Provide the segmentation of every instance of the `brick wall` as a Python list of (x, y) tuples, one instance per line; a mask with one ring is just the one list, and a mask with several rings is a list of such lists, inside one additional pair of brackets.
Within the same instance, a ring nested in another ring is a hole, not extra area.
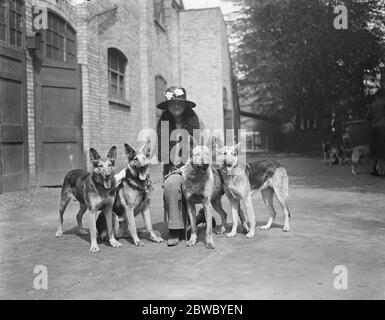
[(180, 42), (181, 64), (181, 80), (182, 84), (187, 90), (188, 98), (197, 103), (196, 111), (209, 129), (219, 129), (223, 130), (224, 125), (223, 102), (223, 86), (228, 87), (229, 98), (231, 95), (231, 86), (229, 80), (229, 65), (227, 41), (224, 41), (225, 28), (224, 28), (223, 17), (219, 8), (214, 8), (210, 9), (186, 10), (181, 12), (180, 17)]

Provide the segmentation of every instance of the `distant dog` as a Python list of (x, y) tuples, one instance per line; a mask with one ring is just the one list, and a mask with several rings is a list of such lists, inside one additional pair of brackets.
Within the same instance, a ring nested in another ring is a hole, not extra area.
[(224, 190), (230, 201), (233, 220), (233, 225), (228, 237), (233, 237), (237, 234), (238, 218), (238, 209), (240, 200), (244, 201), (250, 224), (250, 228), (247, 237), (250, 238), (254, 237), (256, 224), (252, 202), (252, 194), (258, 191), (261, 191), (263, 199), (269, 211), (270, 218), (267, 224), (260, 229), (265, 230), (270, 229), (273, 222), (276, 216), (276, 212), (273, 203), (274, 194), (283, 210), (285, 220), (283, 230), (287, 232), (290, 230), (289, 220), (290, 216), (287, 200), (288, 200), (288, 186), (289, 182), (286, 170), (278, 162), (271, 160), (267, 160), (252, 162), (246, 164), (239, 162), (238, 151), (239, 145), (231, 147), (225, 147), (222, 149), (223, 157), (223, 176)]
[[(141, 213), (144, 219), (146, 228), (150, 235), (150, 240), (158, 243), (163, 241), (162, 237), (157, 236), (153, 230), (151, 220), (149, 206), (150, 208), (152, 186), (149, 173), (150, 161), (155, 152), (155, 148), (151, 146), (149, 139), (144, 146), (137, 152), (129, 145), (125, 143), (125, 151), (128, 158), (128, 163), (127, 168), (115, 176), (117, 180), (123, 180), (118, 184), (116, 198), (113, 207), (113, 224), (115, 236), (119, 239), (124, 235), (128, 228), (136, 246), (142, 246), (145, 244), (138, 238), (135, 220), (135, 216)], [(97, 222), (97, 229), (102, 239), (105, 235), (106, 223), (104, 216), (100, 216)], [(120, 224), (122, 218), (124, 222)]]
[(341, 165), (345, 163), (345, 158), (344, 151), (337, 145), (335, 143), (327, 142), (322, 141), (322, 147), (324, 158), (324, 164), (330, 164), (328, 165), (336, 164)]
[[(370, 153), (370, 149), (369, 145), (361, 145), (353, 148), (352, 151), (351, 162), (352, 162), (351, 166), (352, 172), (353, 175), (357, 175), (359, 173), (358, 168), (359, 163), (364, 159), (369, 159)], [(377, 166), (377, 170), (378, 174), (383, 175), (385, 175), (385, 166), (384, 159), (380, 159)]]
[(353, 176), (358, 174), (358, 165), (363, 158), (369, 158), (370, 149), (369, 145), (363, 145), (355, 147), (352, 149), (351, 164), (351, 168)]
[(61, 192), (61, 196), (59, 212), (59, 219), (56, 237), (61, 237), (63, 233), (63, 215), (71, 197), (75, 197), (79, 203), (80, 207), (79, 211), (76, 217), (77, 219), (79, 233), (85, 236), (88, 232), (82, 228), (82, 218), (87, 209), (91, 212), (91, 243), (90, 252), (95, 253), (100, 251), (97, 242), (97, 234), (96, 224), (100, 211), (103, 211), (105, 219), (107, 223), (108, 235), (111, 246), (120, 248), (121, 244), (115, 239), (112, 227), (112, 209), (115, 198), (115, 188), (114, 167), (117, 155), (116, 147), (112, 147), (108, 153), (107, 159), (103, 160), (95, 149), (90, 148), (90, 160), (93, 166), (92, 173), (82, 170), (75, 170), (71, 171), (65, 176)]

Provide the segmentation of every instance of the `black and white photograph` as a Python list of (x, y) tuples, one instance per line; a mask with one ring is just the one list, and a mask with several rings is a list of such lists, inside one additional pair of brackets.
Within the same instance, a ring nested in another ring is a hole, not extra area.
[(196, 316), (244, 316), (249, 311), (244, 301), (279, 300), (385, 300), (385, 0), (0, 0), (0, 300), (128, 300), (143, 301), (134, 311), (144, 318)]

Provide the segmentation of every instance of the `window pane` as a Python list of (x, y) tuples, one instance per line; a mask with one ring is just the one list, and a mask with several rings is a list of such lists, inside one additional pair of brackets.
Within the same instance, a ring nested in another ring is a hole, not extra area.
[(124, 74), (125, 73), (126, 63), (125, 59), (122, 58), (124, 57), (120, 57), (119, 62), (119, 69), (118, 71), (122, 74)]
[(22, 30), (23, 28), (23, 16), (21, 14), (17, 14), (16, 19), (16, 27), (18, 30)]
[(12, 30), (10, 32), (10, 44), (12, 45), (16, 45), (16, 31)]
[(22, 32), (19, 32), (18, 30), (17, 35), (17, 47), (21, 48), (22, 46)]
[(52, 49), (52, 47), (47, 45), (46, 52), (47, 59), (48, 58), (53, 58)]
[(5, 8), (0, 2), (0, 22), (4, 23), (5, 25)]
[(0, 24), (0, 40), (2, 41), (6, 41), (6, 29), (5, 25)]
[(56, 19), (57, 23), (56, 29), (58, 33), (63, 33), (62, 28), (62, 26), (63, 22), (58, 18)]
[(13, 12), (10, 12), (10, 27), (13, 28), (15, 27), (16, 20), (15, 15), (17, 15)]
[(110, 86), (111, 90), (111, 95), (115, 97), (117, 96), (117, 81), (118, 77), (116, 73), (111, 73), (111, 78), (110, 76), (111, 82)]
[(57, 31), (57, 18), (55, 17), (53, 17), (52, 25), (52, 29), (55, 31)]
[(47, 44), (52, 44), (52, 32), (49, 30), (47, 30), (46, 33), (46, 40)]
[(62, 49), (64, 49), (64, 37), (61, 37), (61, 35), (58, 39), (58, 47)]
[(67, 40), (67, 52), (72, 55), (75, 55), (75, 46), (73, 41), (68, 39)]
[(118, 63), (116, 55), (111, 54), (109, 58), (109, 67), (114, 70), (118, 70)]
[(53, 46), (56, 47), (58, 46), (58, 35), (55, 33), (53, 33)]
[(53, 29), (53, 16), (52, 15), (48, 15), (48, 27), (51, 29)]
[(124, 95), (125, 90), (124, 89), (124, 76), (119, 76), (119, 87), (120, 91), (119, 94), (120, 98), (125, 98), (125, 93)]
[(58, 60), (63, 61), (64, 61), (64, 52), (60, 50), (58, 50)]

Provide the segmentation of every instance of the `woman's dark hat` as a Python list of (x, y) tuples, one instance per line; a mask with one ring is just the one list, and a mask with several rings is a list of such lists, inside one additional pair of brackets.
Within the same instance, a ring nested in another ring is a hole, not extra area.
[(182, 87), (174, 86), (169, 88), (165, 91), (165, 95), (166, 101), (162, 102), (163, 103), (158, 104), (157, 108), (164, 110), (168, 108), (170, 101), (182, 101), (184, 102), (186, 107), (193, 108), (197, 105), (193, 102), (187, 100), (186, 95), (186, 90)]

